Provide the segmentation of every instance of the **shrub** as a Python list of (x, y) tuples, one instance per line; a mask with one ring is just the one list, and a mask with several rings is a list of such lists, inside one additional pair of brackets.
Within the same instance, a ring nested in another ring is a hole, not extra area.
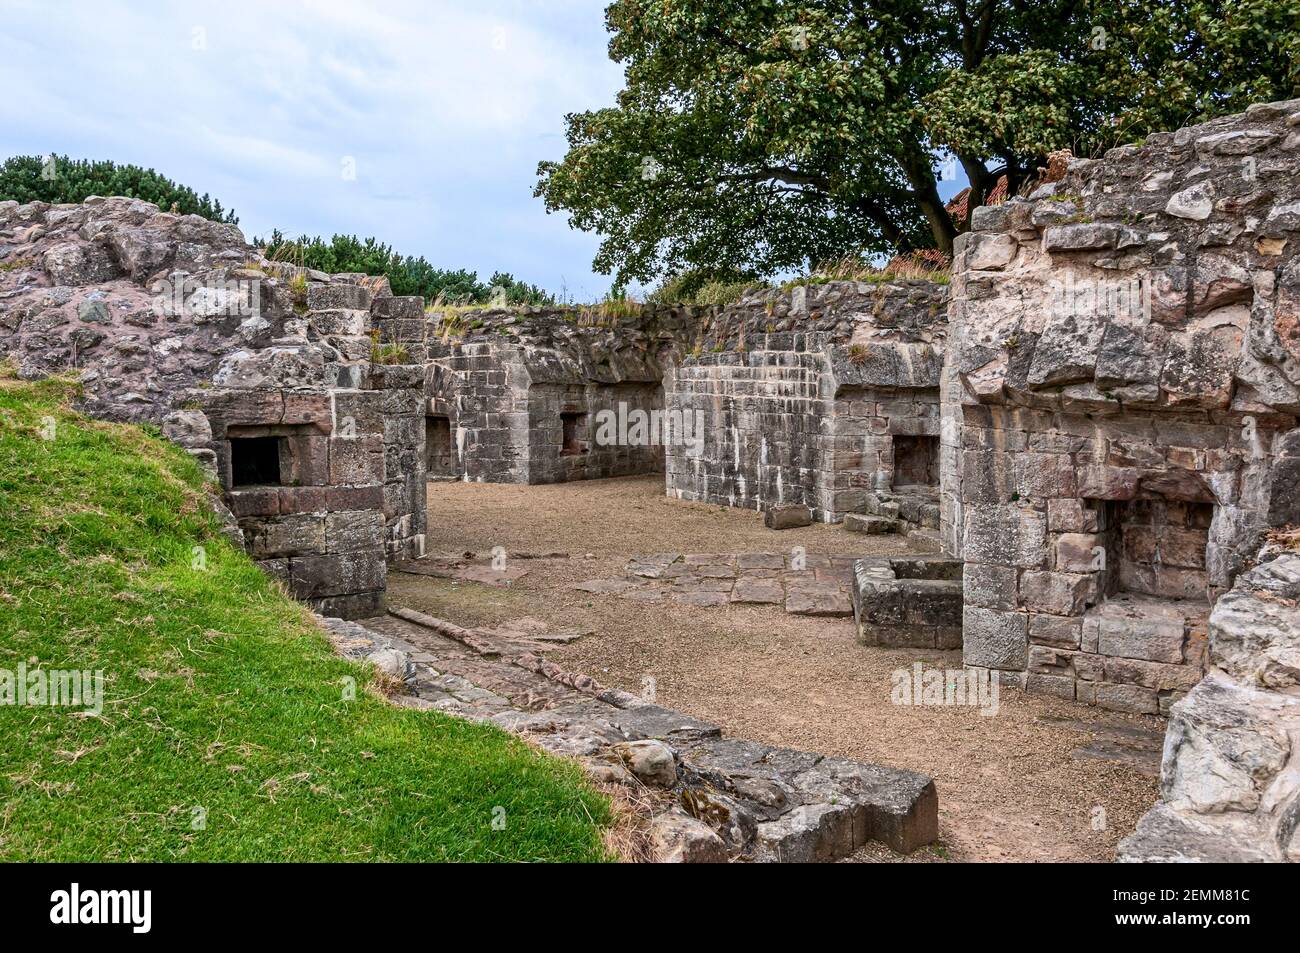
[(516, 279), (507, 272), (495, 272), (486, 283), (479, 281), (475, 271), (438, 269), (422, 257), (402, 256), (389, 246), (372, 237), (361, 240), (357, 236), (336, 234), (328, 241), (318, 236), (291, 238), (274, 229), (268, 239), (254, 238), (253, 243), (261, 248), (266, 257), (330, 273), (361, 273), (388, 278), (395, 295), (422, 295), (426, 300), (455, 305), (476, 304), (520, 305), (553, 303), (553, 297), (539, 287)]
[(0, 165), (0, 201), (13, 200), (22, 203), (41, 201), (57, 204), (82, 202), (89, 196), (125, 196), (152, 202), (165, 211), (198, 215), (216, 222), (238, 224), (238, 219), (231, 210), (224, 210), (220, 202), (205, 194), (199, 196), (193, 189), (179, 185), (156, 171), (129, 164), (119, 165), (111, 161), (73, 160), (66, 156), (13, 156)]
[(646, 296), (647, 303), (668, 304), (726, 305), (738, 300), (745, 291), (754, 287), (763, 287), (767, 284), (750, 274), (739, 272), (713, 272), (696, 270), (686, 272), (667, 278)]

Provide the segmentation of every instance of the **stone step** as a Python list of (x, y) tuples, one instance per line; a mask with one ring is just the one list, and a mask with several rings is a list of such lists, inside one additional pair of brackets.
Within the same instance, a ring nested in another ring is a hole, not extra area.
[(873, 535), (894, 534), (900, 531), (899, 521), (880, 516), (850, 513), (845, 515), (843, 522), (844, 529), (849, 532)]
[(908, 528), (906, 534), (908, 541), (917, 550), (923, 552), (938, 553), (942, 551), (942, 542), (940, 533), (937, 529), (919, 528)]

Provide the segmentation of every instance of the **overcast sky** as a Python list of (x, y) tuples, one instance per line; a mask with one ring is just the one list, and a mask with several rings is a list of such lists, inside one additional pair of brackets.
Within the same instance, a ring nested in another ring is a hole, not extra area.
[[(547, 215), (533, 191), (537, 161), (563, 157), (563, 115), (612, 104), (622, 70), (608, 59), (603, 10), (608, 0), (225, 0), (221, 3), (138, 0), (0, 0), (0, 156), (55, 153), (148, 166), (235, 209), (248, 239), (279, 228), (287, 234), (371, 234), (405, 254), (423, 255), (437, 267), (475, 269), (483, 280), (498, 269), (581, 301), (598, 300), (611, 281), (590, 271), (598, 237), (569, 230), (565, 215)], [(965, 183), (940, 183), (946, 197)]]
[[(483, 279), (499, 268), (557, 293), (563, 285), (581, 300), (599, 298), (610, 281), (590, 270), (598, 238), (569, 230), (564, 215), (547, 215), (540, 200), (531, 197), (537, 161), (564, 155), (563, 114), (610, 104), (621, 85), (621, 69), (607, 57), (602, 0), (431, 0), (352, 2), (344, 0), (225, 0), (221, 3), (0, 0), (0, 156), (53, 153), (142, 164), (233, 206), (249, 239), (277, 227), (288, 233), (374, 235), (405, 253), (425, 255), (435, 266), (475, 268)], [(355, 179), (344, 176), (352, 160)]]

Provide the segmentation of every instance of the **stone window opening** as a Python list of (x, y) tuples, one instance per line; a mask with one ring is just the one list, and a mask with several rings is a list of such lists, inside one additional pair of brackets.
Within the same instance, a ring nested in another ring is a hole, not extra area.
[(561, 455), (578, 455), (586, 452), (586, 448), (581, 435), (585, 430), (585, 414), (580, 412), (562, 412), (560, 416), (561, 420)]
[(444, 476), (453, 473), (452, 437), (449, 417), (445, 415), (427, 415), (425, 421), (427, 474), (435, 476)]
[(273, 436), (230, 438), (231, 484), (235, 488), (264, 485), (284, 485), (281, 464), (285, 438)]
[(937, 487), (939, 483), (939, 442), (937, 437), (920, 435), (897, 435), (892, 438), (894, 463), (892, 484), (894, 488), (924, 486)]

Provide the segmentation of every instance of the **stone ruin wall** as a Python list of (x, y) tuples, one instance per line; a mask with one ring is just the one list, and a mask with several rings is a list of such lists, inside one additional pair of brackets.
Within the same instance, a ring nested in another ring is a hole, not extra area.
[[(883, 282), (835, 282), (750, 293), (722, 313), (732, 324), (707, 353), (698, 349), (683, 360), (666, 385), (668, 411), (702, 422), (703, 446), (678, 441), (667, 447), (667, 490), (675, 498), (763, 510), (773, 506), (803, 505), (820, 521), (837, 522), (848, 513), (864, 511), (869, 499), (889, 493), (895, 485), (895, 438), (938, 440), (938, 388), (944, 332), (945, 286), (924, 281), (896, 279)], [(938, 478), (936, 467), (899, 467), (903, 480)]]
[[(862, 496), (867, 484), (848, 473), (815, 472), (829, 466), (834, 437), (819, 420), (834, 410), (818, 396), (836, 360), (846, 367), (847, 345), (861, 341), (878, 349), (867, 361), (870, 385), (854, 363), (847, 377), (843, 417), (870, 404), (869, 416), (877, 416), (876, 397), (890, 401), (912, 388), (906, 377), (913, 361), (935, 378), (918, 416), (936, 417), (938, 360), (933, 342), (941, 336), (943, 289), (927, 282), (899, 280), (882, 283), (844, 282), (752, 291), (727, 307), (644, 305), (627, 314), (603, 308), (543, 307), (430, 311), (425, 329), (429, 360), (426, 384), (429, 401), (430, 477), (492, 482), (539, 483), (668, 471), (669, 492), (681, 497), (752, 507), (779, 500), (787, 490), (795, 501), (825, 496), (827, 515), (835, 514), (835, 497)], [(774, 434), (772, 451), (786, 462), (758, 477), (762, 439), (746, 437), (745, 463), (737, 471), (731, 443), (733, 408), (709, 399), (712, 376), (746, 375), (745, 360), (767, 361), (770, 375), (811, 382), (791, 406), (770, 405), (743, 419), (749, 429)], [(684, 445), (659, 427), (652, 445), (597, 440), (599, 413), (621, 408), (629, 415), (638, 410), (657, 415), (705, 412), (706, 451), (683, 466)], [(898, 355), (901, 341), (925, 341), (925, 355)], [(764, 479), (783, 488), (761, 496), (739, 488), (760, 486)], [(786, 427), (807, 430), (808, 438), (783, 439)], [(903, 403), (889, 406), (902, 433)], [(802, 357), (793, 357), (811, 336), (817, 341)], [(845, 423), (846, 435), (871, 424)], [(792, 361), (808, 365), (802, 370), (779, 369)]]
[[(1209, 671), (1185, 698), (1172, 706), (1164, 745), (1158, 802), (1119, 846), (1118, 859), (1124, 862), (1300, 862), (1300, 658), (1300, 554), (1269, 545), (1260, 556), (1259, 565), (1243, 573), (1233, 588), (1216, 603), (1210, 618)], [(1297, 460), (1288, 464), (1297, 475)]]
[(155, 424), (212, 471), (222, 486), (230, 520), (253, 558), (293, 594), (327, 615), (358, 617), (382, 612), (387, 557), (419, 555), (424, 549), (424, 367), (372, 364), (370, 331), (416, 313), (423, 327), (423, 301), (392, 297), (385, 280), (356, 275), (332, 276), (267, 261), (245, 243), (237, 228), (160, 211), (149, 203), (126, 198), (92, 198), (79, 205), (0, 203), (0, 354), (26, 378), (76, 371), (84, 387), (79, 407), (97, 418)]
[(604, 411), (627, 417), (635, 411), (658, 412), (663, 409), (663, 383), (692, 322), (683, 309), (645, 309), (642, 313), (595, 322), (576, 309), (540, 308), (469, 311), (457, 315), (454, 334), (438, 310), (431, 311), (426, 323), (430, 357), (425, 382), (430, 442), (429, 475), (435, 479), (534, 484), (663, 472), (662, 448), (597, 439)]
[[(945, 324), (945, 288), (913, 282), (814, 285), (750, 293), (728, 308), (647, 307), (622, 317), (570, 309), (469, 312), (456, 335), (417, 298), (393, 297), (383, 279), (311, 272), (261, 260), (236, 229), (120, 197), (67, 206), (0, 204), (0, 354), (28, 378), (75, 370), (84, 382), (83, 410), (104, 419), (154, 423), (218, 474), (233, 521), (254, 559), (324, 614), (357, 617), (382, 612), (387, 559), (424, 553), (426, 476), (507, 482), (541, 482), (664, 470), (670, 494), (745, 507), (799, 501), (825, 520), (882, 506), (899, 485), (932, 480), (933, 459), (910, 452), (908, 438), (938, 439), (940, 532), (948, 555), (962, 559), (962, 644), (967, 665), (996, 669), (1009, 682), (1088, 704), (1170, 716), (1159, 802), (1121, 848), (1121, 859), (1296, 860), (1300, 811), (1300, 557), (1266, 535), (1300, 520), (1300, 102), (1267, 105), (1071, 164), (1065, 179), (974, 216), (973, 232), (959, 240)], [(703, 412), (706, 452), (593, 446), (589, 426), (597, 411), (623, 403), (641, 409)], [(949, 563), (935, 568), (860, 566), (871, 584), (910, 599), (908, 584), (946, 585)], [(157, 282), (197, 289), (179, 314), (155, 307)], [(956, 644), (946, 615), (927, 644)], [(371, 334), (402, 347), (374, 353)], [(882, 645), (895, 623), (881, 616)]]
[(965, 662), (1014, 674), (1029, 690), (1132, 712), (1165, 713), (1198, 682), (1206, 665), (1209, 608), (1251, 562), (1264, 529), (1298, 521), (1295, 471), (1278, 466), (1286, 448), (1295, 446), (1300, 399), (1300, 136), (1298, 103), (1266, 106), (1110, 151), (1102, 161), (1074, 160), (1065, 177), (1024, 199), (976, 210), (972, 232), (958, 243), (950, 314), (951, 351), (944, 381), (943, 534), (948, 551), (965, 559)]

